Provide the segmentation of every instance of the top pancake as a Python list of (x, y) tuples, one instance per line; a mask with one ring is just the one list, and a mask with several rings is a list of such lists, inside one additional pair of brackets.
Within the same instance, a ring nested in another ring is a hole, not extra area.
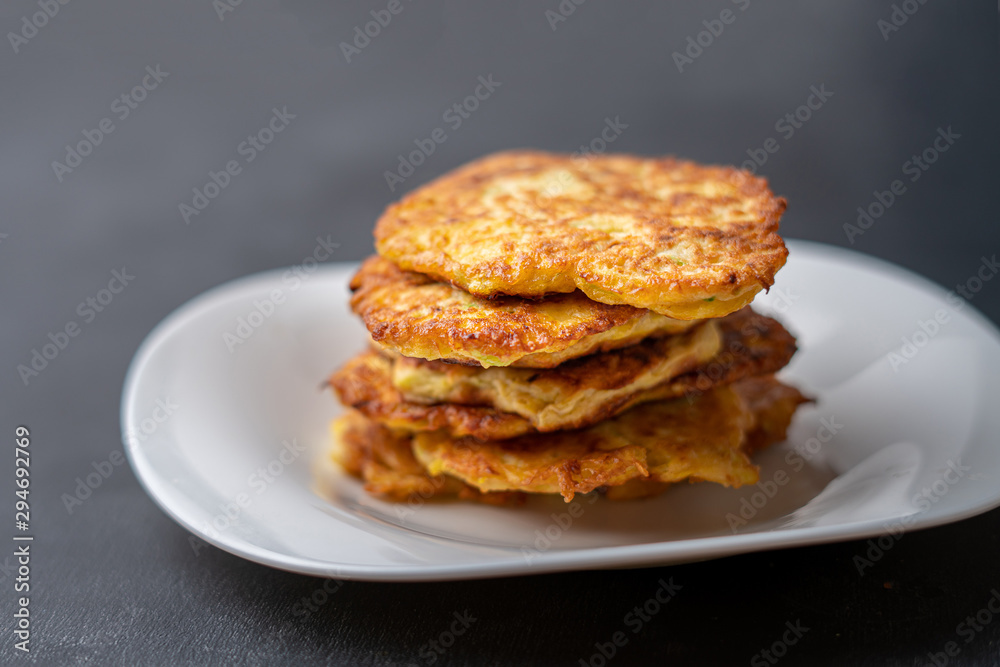
[(787, 203), (771, 193), (765, 180), (732, 167), (704, 166), (671, 158), (648, 158), (626, 155), (573, 156), (530, 151), (514, 151), (491, 155), (460, 168), (420, 188), (387, 209), (375, 226), (376, 250), (401, 267), (447, 281), (477, 296), (511, 295), (534, 298), (579, 289), (598, 303), (632, 305), (678, 319), (721, 317), (747, 305), (762, 288), (769, 287), (788, 254), (776, 228)]

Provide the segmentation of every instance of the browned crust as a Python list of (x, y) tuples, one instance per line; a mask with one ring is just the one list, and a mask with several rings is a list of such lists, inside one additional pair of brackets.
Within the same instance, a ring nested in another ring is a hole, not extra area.
[[(571, 360), (550, 369), (516, 369), (515, 373), (527, 382), (564, 387), (568, 390), (591, 389), (602, 391), (623, 388), (633, 383), (637, 376), (672, 352), (676, 344), (694, 335), (697, 331), (693, 329), (683, 333), (649, 340), (623, 348)], [(465, 366), (458, 366), (446, 362), (400, 357), (395, 357), (395, 363), (423, 368), (431, 372), (446, 374), (471, 375), (481, 373), (482, 369)], [(453, 396), (451, 401), (464, 404), (484, 405), (484, 397), (473, 390), (463, 395)], [(696, 358), (690, 357), (684, 361), (682, 373), (693, 371), (699, 366)]]
[(530, 423), (522, 417), (490, 408), (463, 406), (451, 404), (425, 405), (407, 402), (391, 382), (391, 362), (374, 351), (370, 350), (354, 358), (332, 375), (329, 381), (343, 403), (358, 410), (368, 417), (391, 428), (411, 431), (445, 429), (457, 436), (469, 435), (479, 437), (509, 438), (530, 431)]
[[(568, 503), (576, 493), (586, 493), (601, 487), (630, 486), (611, 498), (652, 494), (666, 487), (654, 484), (632, 485), (632, 481), (668, 483), (683, 481), (708, 481), (734, 487), (758, 482), (758, 468), (748, 459), (746, 446), (752, 436), (758, 446), (769, 444), (788, 426), (799, 403), (797, 389), (777, 386), (779, 382), (770, 376), (716, 388), (691, 402), (672, 400), (649, 403), (614, 418), (582, 430), (530, 435), (509, 440), (484, 442), (469, 438), (451, 439), (439, 432), (413, 434), (415, 457), (432, 470), (457, 477), (478, 488), (493, 490), (517, 490), (536, 493), (560, 492)], [(744, 392), (760, 392), (751, 406), (743, 397)], [(744, 382), (754, 383), (744, 390), (738, 387)], [(762, 426), (764, 412), (771, 423)]]
[[(770, 287), (788, 252), (776, 230), (787, 201), (772, 194), (765, 180), (733, 167), (707, 166), (670, 157), (650, 158), (628, 155), (603, 155), (584, 158), (533, 151), (511, 151), (488, 156), (457, 169), (420, 188), (387, 209), (375, 225), (376, 250), (407, 270), (419, 271), (480, 296), (513, 295), (532, 297), (580, 289), (597, 302), (632, 305), (683, 318), (721, 316), (744, 305), (758, 289)], [(543, 185), (564, 175), (570, 185), (563, 191)], [(719, 302), (708, 306), (697, 302), (719, 296)], [(499, 191), (514, 182), (514, 191)]]
[(709, 390), (715, 386), (732, 383), (747, 378), (775, 373), (788, 364), (797, 350), (795, 337), (775, 319), (758, 314), (748, 307), (720, 321), (722, 322), (723, 348), (714, 359), (696, 369), (677, 378), (669, 384), (677, 396), (692, 396)]
[[(756, 481), (756, 468), (745, 458), (748, 453), (782, 440), (799, 404), (809, 401), (796, 388), (781, 384), (772, 375), (742, 380), (732, 385), (742, 407), (734, 412), (735, 405), (715, 393), (699, 398), (690, 408), (676, 402), (650, 404), (621, 418), (622, 424), (606, 423), (582, 431), (529, 436), (492, 443), (463, 437), (447, 445), (450, 464), (470, 475), (496, 475), (495, 466), (512, 457), (520, 461), (517, 477), (527, 489), (541, 482), (558, 490), (568, 502), (576, 494), (599, 490), (612, 500), (628, 500), (658, 495), (672, 485), (651, 473), (651, 466), (667, 457), (704, 457), (703, 443), (711, 441), (714, 454), (688, 469), (689, 481), (702, 481), (695, 472), (714, 472), (716, 482), (735, 486)], [(525, 496), (521, 491), (483, 491), (448, 474), (431, 475), (413, 453), (413, 435), (393, 431), (352, 410), (335, 422), (334, 459), (350, 473), (366, 481), (367, 492), (393, 500), (452, 498), (507, 505), (521, 504)], [(665, 423), (673, 443), (669, 445), (644, 433), (656, 433)], [(685, 464), (671, 472), (663, 471), (671, 480), (685, 477)], [(631, 438), (648, 439), (648, 445), (627, 444)], [(706, 419), (706, 412), (718, 417), (714, 420)], [(732, 474), (722, 474), (732, 466)]]
[(567, 327), (556, 330), (545, 326), (539, 319), (535, 306), (540, 302), (514, 297), (500, 297), (493, 299), (473, 298), (477, 308), (489, 310), (491, 316), (471, 322), (464, 314), (466, 309), (442, 307), (435, 303), (422, 302), (415, 305), (430, 307), (434, 312), (434, 318), (417, 324), (398, 318), (399, 310), (387, 308), (382, 301), (373, 299), (374, 293), (390, 289), (397, 297), (409, 288), (439, 283), (425, 275), (400, 269), (391, 262), (379, 256), (372, 256), (364, 262), (349, 285), (353, 292), (351, 307), (364, 321), (375, 341), (416, 338), (446, 339), (455, 347), (464, 347), (472, 341), (487, 354), (501, 354), (511, 351), (527, 353), (537, 352), (556, 342), (571, 342), (616, 327), (642, 315), (643, 310), (628, 306), (615, 306), (592, 301), (579, 292), (552, 295), (546, 301), (572, 304), (587, 311), (587, 315)]
[[(741, 448), (748, 456), (786, 438), (787, 430), (799, 406), (812, 401), (796, 388), (777, 381), (772, 374), (740, 380), (731, 385), (745, 403), (753, 418), (753, 424), (748, 429)], [(648, 479), (633, 479), (623, 485), (602, 489), (607, 498), (614, 500), (631, 500), (658, 496), (667, 490), (672, 484)]]
[(749, 433), (743, 449), (749, 453), (753, 453), (774, 443), (785, 440), (792, 417), (800, 405), (815, 402), (812, 398), (807, 397), (796, 388), (776, 381), (771, 374), (748, 378), (734, 384), (734, 388), (755, 415), (755, 426)]
[[(363, 320), (373, 340), (407, 356), (444, 360), (472, 365), (515, 365), (526, 356), (541, 352), (560, 352), (591, 337), (651, 316), (647, 311), (625, 305), (610, 305), (593, 301), (580, 292), (553, 295), (541, 300), (527, 300), (515, 297), (479, 298), (419, 273), (403, 270), (382, 257), (374, 256), (365, 260), (351, 281), (351, 307)], [(554, 365), (565, 358), (616, 348), (636, 341), (606, 341), (598, 346), (581, 345), (578, 350), (546, 365)], [(538, 367), (547, 362), (533, 360), (529, 366)], [(564, 312), (572, 313), (571, 317), (558, 316)], [(494, 364), (483, 363), (493, 358)]]
[(334, 425), (334, 437), (338, 439), (334, 449), (334, 458), (348, 473), (366, 482), (365, 490), (369, 493), (397, 501), (413, 499), (456, 498), (494, 504), (515, 505), (523, 503), (525, 495), (515, 492), (498, 492), (484, 493), (454, 478), (442, 475), (430, 475), (414, 456), (409, 435), (396, 433), (352, 410), (341, 417)]
[[(504, 439), (541, 431), (527, 418), (486, 406), (445, 403), (427, 405), (409, 401), (392, 385), (390, 361), (372, 350), (351, 360), (329, 379), (343, 403), (359, 410), (370, 418), (392, 427), (410, 431), (445, 430), (454, 437), (470, 436), (484, 440)], [(650, 389), (622, 395), (601, 405), (597, 410), (574, 421), (545, 431), (584, 427), (612, 417), (639, 403), (683, 396), (693, 397), (714, 387), (757, 375), (774, 373), (787, 364), (796, 350), (795, 340), (777, 321), (746, 309), (719, 321), (723, 337), (723, 350), (710, 362)], [(536, 372), (555, 374), (569, 382), (613, 383), (627, 381), (630, 372), (634, 378), (635, 366), (650, 353), (633, 348), (655, 348), (663, 343), (654, 339), (626, 349), (594, 355), (556, 368)]]

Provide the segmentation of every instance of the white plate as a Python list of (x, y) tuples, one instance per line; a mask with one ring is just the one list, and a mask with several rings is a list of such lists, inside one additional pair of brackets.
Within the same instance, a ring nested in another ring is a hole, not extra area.
[[(754, 302), (759, 311), (775, 314), (798, 336), (800, 351), (782, 376), (820, 400), (799, 411), (787, 441), (760, 454), (761, 484), (734, 490), (711, 484), (679, 485), (655, 500), (618, 503), (582, 496), (568, 506), (558, 498), (534, 497), (521, 509), (461, 503), (389, 504), (367, 496), (357, 481), (318, 464), (327, 445), (328, 424), (341, 410), (329, 391), (320, 388), (328, 374), (365, 345), (366, 332), (347, 306), (347, 281), (355, 265), (325, 265), (311, 272), (268, 272), (221, 285), (183, 306), (158, 325), (138, 350), (125, 382), (121, 418), (129, 460), (150, 496), (181, 525), (218, 547), (257, 562), (301, 573), (364, 580), (442, 580), (570, 570), (677, 563), (760, 550), (852, 539), (938, 525), (969, 517), (1000, 505), (1000, 409), (1000, 347), (997, 330), (968, 305), (914, 274), (856, 253), (806, 242), (789, 242), (790, 258), (770, 293)], [(943, 313), (949, 320), (935, 330), (928, 322)], [(240, 317), (260, 326), (236, 332)], [(237, 345), (235, 335), (253, 333)]]

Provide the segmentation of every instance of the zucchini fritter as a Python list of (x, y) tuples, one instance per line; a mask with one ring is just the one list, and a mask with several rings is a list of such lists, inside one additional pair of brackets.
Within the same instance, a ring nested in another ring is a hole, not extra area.
[(411, 498), (457, 498), (495, 504), (518, 504), (524, 500), (522, 494), (505, 492), (483, 493), (454, 478), (438, 475), (430, 475), (414, 457), (409, 436), (396, 434), (352, 409), (331, 423), (333, 447), (330, 456), (348, 472), (366, 482), (365, 489), (369, 493), (401, 501)]
[(457, 286), (477, 296), (513, 295), (534, 298), (581, 289), (590, 299), (607, 304), (627, 304), (679, 319), (697, 319), (723, 316), (746, 306), (761, 289), (771, 286), (788, 253), (776, 229), (787, 202), (770, 191), (765, 180), (733, 167), (705, 166), (672, 158), (649, 158), (627, 155), (596, 155), (583, 158), (533, 151), (512, 151), (491, 155), (462, 167), (410, 193), (383, 213), (375, 228), (377, 252), (404, 269), (416, 271)]
[[(758, 482), (758, 468), (747, 459), (748, 445), (764, 446), (781, 439), (798, 405), (806, 400), (798, 391), (768, 376), (716, 388), (690, 401), (678, 399), (648, 403), (590, 428), (500, 441), (483, 441), (472, 438), (454, 438), (441, 431), (402, 435), (351, 411), (335, 423), (335, 458), (351, 472), (368, 480), (367, 490), (397, 500), (413, 495), (455, 495), (492, 502), (508, 502), (517, 499), (503, 492), (560, 493), (568, 502), (576, 494), (602, 488), (610, 499), (625, 499), (655, 495), (679, 480), (708, 481), (734, 487)], [(751, 402), (745, 397), (749, 391), (757, 398)]]
[(624, 305), (608, 305), (591, 300), (578, 291), (534, 301), (513, 297), (481, 298), (418, 273), (403, 271), (384, 258), (374, 256), (365, 261), (350, 283), (353, 293), (350, 307), (362, 318), (374, 341), (382, 348), (406, 356), (486, 367), (503, 366), (551, 368), (567, 360), (589, 354), (628, 346), (645, 338), (681, 332), (696, 323), (667, 317), (653, 312)]
[[(692, 401), (677, 399), (648, 403), (583, 430), (531, 436), (502, 441), (484, 442), (470, 438), (454, 439), (438, 431), (413, 435), (413, 454), (432, 473), (456, 477), (484, 492), (509, 491), (562, 494), (568, 503), (576, 493), (586, 493), (603, 486), (616, 487), (637, 479), (644, 484), (666, 484), (686, 480), (715, 482), (732, 488), (759, 481), (758, 469), (747, 457), (746, 444), (752, 440), (759, 445), (770, 444), (778, 433), (784, 433), (798, 405), (806, 400), (798, 391), (770, 377), (752, 379), (762, 396), (751, 406), (738, 388), (740, 383), (715, 388)], [(758, 429), (759, 417), (766, 410), (771, 421), (767, 428)], [(627, 497), (627, 492), (610, 496)]]
[(538, 430), (547, 431), (592, 423), (597, 415), (612, 413), (624, 402), (673, 378), (693, 370), (715, 357), (722, 347), (722, 336), (715, 321), (706, 321), (684, 333), (651, 340), (607, 353), (582, 357), (552, 369), (494, 368), (482, 369), (397, 356), (393, 359), (392, 382), (407, 401), (426, 404), (445, 403), (487, 406), (528, 418)]
[[(664, 363), (663, 355), (676, 345), (674, 338), (697, 339), (700, 330), (710, 332), (716, 327), (701, 327), (679, 336), (648, 340), (628, 348), (592, 355), (547, 370), (451, 368), (438, 376), (446, 402), (409, 401), (392, 382), (394, 361), (372, 350), (352, 359), (329, 379), (343, 403), (392, 428), (409, 431), (444, 430), (454, 437), (471, 436), (482, 439), (503, 439), (531, 433), (583, 427), (614, 416), (639, 403), (687, 395), (691, 397), (720, 385), (756, 375), (774, 373), (788, 363), (795, 351), (795, 340), (777, 321), (746, 310), (718, 320), (722, 348), (709, 360), (691, 364), (689, 353), (682, 352), (681, 364)], [(481, 384), (462, 376), (500, 374), (510, 384)], [(453, 401), (457, 398), (482, 405), (466, 405)], [(424, 362), (434, 370), (441, 362)], [(408, 359), (404, 364), (423, 364)], [(532, 384), (541, 390), (532, 394)], [(521, 414), (506, 410), (520, 408)]]

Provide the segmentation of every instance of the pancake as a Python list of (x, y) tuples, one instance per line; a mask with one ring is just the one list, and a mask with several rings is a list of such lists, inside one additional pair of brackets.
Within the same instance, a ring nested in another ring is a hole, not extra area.
[(363, 319), (375, 343), (385, 350), (410, 357), (451, 362), (484, 367), (509, 366), (532, 368), (551, 368), (573, 358), (627, 346), (649, 337), (681, 332), (696, 322), (668, 318), (653, 312), (624, 305), (609, 305), (593, 301), (578, 291), (533, 301), (515, 297), (481, 298), (418, 273), (403, 271), (384, 258), (374, 256), (364, 262), (350, 284), (353, 294), (350, 307)]
[(514, 414), (500, 412), (492, 408), (446, 404), (429, 405), (407, 402), (391, 383), (392, 361), (372, 349), (350, 360), (330, 377), (329, 381), (343, 404), (359, 411), (372, 420), (394, 430), (413, 431), (444, 429), (456, 436), (468, 435), (483, 438), (508, 438), (534, 431), (529, 420)]
[[(755, 314), (749, 309), (675, 337), (648, 340), (625, 349), (592, 355), (549, 370), (443, 368), (441, 362), (426, 362), (432, 379), (415, 382), (424, 392), (442, 392), (429, 398), (410, 396), (410, 401), (393, 383), (394, 361), (372, 350), (359, 355), (330, 377), (330, 382), (344, 404), (391, 428), (412, 431), (443, 430), (452, 437), (470, 436), (486, 440), (504, 439), (532, 433), (584, 427), (616, 415), (639, 403), (683, 396), (693, 397), (714, 387), (757, 375), (774, 373), (788, 363), (795, 351), (794, 338), (775, 320)], [(664, 352), (677, 344), (676, 338), (696, 338), (716, 326), (721, 334), (721, 350), (707, 361), (691, 364), (692, 357), (686, 355), (679, 364), (664, 363)], [(472, 374), (503, 374), (497, 382), (483, 384), (469, 378)], [(522, 410), (520, 414), (496, 407)]]
[(681, 334), (651, 340), (612, 352), (580, 358), (553, 369), (493, 368), (484, 369), (399, 357), (393, 359), (392, 382), (407, 401), (418, 403), (451, 403), (488, 406), (504, 412), (517, 414), (530, 420), (535, 428), (545, 431), (576, 427), (594, 422), (602, 416), (612, 414), (635, 397), (673, 378), (695, 369), (714, 358), (722, 348), (722, 338), (717, 323), (708, 321)]
[(402, 268), (422, 273), (481, 297), (511, 295), (533, 298), (579, 290), (598, 303), (632, 305), (680, 320), (722, 317), (747, 305), (760, 290), (770, 286), (788, 253), (776, 229), (787, 202), (771, 193), (765, 180), (733, 167), (705, 166), (672, 158), (648, 158), (626, 155), (596, 155), (583, 158), (533, 151), (514, 151), (488, 155), (417, 189), (387, 209), (375, 225), (376, 251)]
[(333, 447), (329, 455), (349, 473), (365, 481), (365, 491), (399, 501), (410, 499), (457, 498), (495, 504), (519, 504), (524, 498), (519, 493), (483, 493), (454, 478), (438, 475), (431, 475), (414, 459), (409, 436), (396, 434), (372, 421), (355, 411), (350, 410), (331, 424)]
[[(735, 382), (730, 386), (741, 398), (754, 416), (754, 427), (746, 432), (746, 438), (742, 446), (742, 451), (749, 455), (774, 443), (784, 441), (792, 418), (799, 405), (808, 401), (797, 389), (774, 380), (773, 376), (760, 376)], [(606, 489), (606, 496), (612, 500), (626, 500), (650, 497), (661, 494), (669, 487), (669, 483), (645, 479), (634, 479), (619, 486)]]
[(799, 405), (813, 400), (805, 397), (795, 388), (773, 380), (773, 376), (759, 376), (745, 379), (731, 385), (754, 414), (756, 422), (754, 430), (749, 433), (744, 448), (749, 454), (764, 448), (773, 443), (785, 440), (790, 420), (789, 416), (793, 414)]
[[(531, 493), (560, 493), (568, 503), (576, 493), (587, 493), (601, 487), (623, 486), (634, 480), (655, 484), (640, 491), (662, 491), (663, 485), (685, 480), (714, 482), (731, 488), (758, 482), (758, 468), (749, 460), (745, 447), (752, 439), (758, 444), (785, 430), (798, 404), (807, 400), (793, 388), (782, 386), (774, 378), (756, 379), (756, 390), (765, 389), (764, 397), (752, 407), (736, 385), (718, 387), (690, 401), (679, 399), (646, 403), (614, 418), (582, 430), (533, 435), (502, 441), (482, 441), (472, 438), (454, 438), (441, 431), (416, 433), (412, 439), (413, 454), (429, 473), (457, 478), (483, 492), (516, 491)], [(751, 437), (758, 429), (759, 414), (766, 409), (771, 419), (767, 429)], [(636, 497), (634, 486), (617, 497)], [(780, 400), (776, 397), (786, 395), (795, 399)], [(779, 415), (784, 423), (775, 424)]]

